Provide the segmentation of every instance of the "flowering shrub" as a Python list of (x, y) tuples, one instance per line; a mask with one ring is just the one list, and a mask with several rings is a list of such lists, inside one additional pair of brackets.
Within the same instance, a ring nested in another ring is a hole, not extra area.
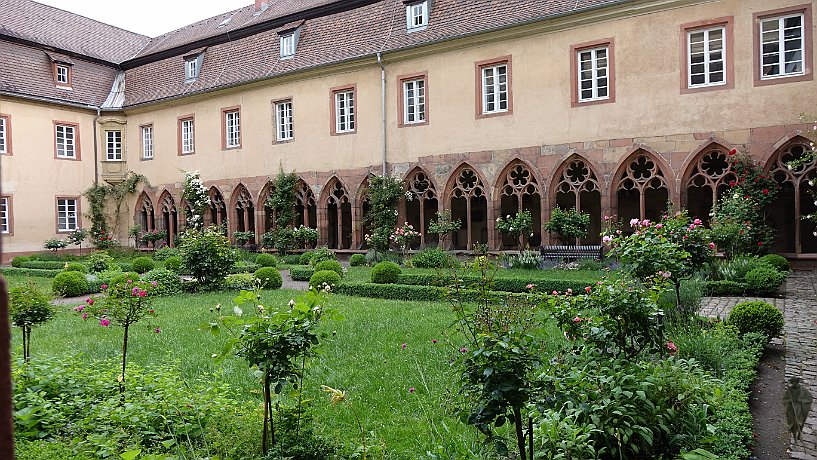
[[(123, 328), (123, 342), (121, 360), (122, 364), (121, 368), (122, 372), (118, 379), (120, 392), (125, 392), (125, 382), (129, 328), (147, 317), (154, 318), (156, 313), (153, 307), (153, 296), (158, 283), (154, 281), (150, 282), (136, 278), (120, 281), (115, 281), (111, 286), (103, 285), (107, 295), (99, 298), (89, 297), (84, 304), (73, 308), (85, 320), (92, 318), (96, 319), (101, 327), (108, 327), (112, 324)], [(153, 332), (160, 333), (160, 329), (155, 327)]]
[(82, 244), (90, 233), (86, 229), (78, 228), (72, 232), (68, 235), (66, 241), (70, 244), (79, 246), (80, 252), (80, 256), (82, 252)]
[(305, 247), (312, 247), (316, 242), (318, 238), (319, 234), (318, 229), (301, 225), (301, 226), (294, 228), (292, 234), (295, 241), (298, 246)]
[(45, 241), (43, 245), (44, 248), (51, 250), (55, 252), (68, 246), (68, 242), (60, 239), (52, 238)]
[(198, 231), (204, 227), (204, 215), (205, 211), (210, 205), (210, 200), (208, 191), (201, 180), (199, 170), (192, 172), (184, 172), (184, 179), (182, 197), (188, 204), (186, 219), (188, 227)]
[(462, 223), (460, 219), (452, 220), (452, 215), (450, 210), (446, 210), (442, 211), (438, 211), (435, 220), (430, 221), (428, 228), (429, 233), (438, 234), (438, 243), (440, 247), (443, 247), (443, 241), (445, 237), (450, 235), (459, 230), (462, 226)]
[(155, 243), (164, 240), (167, 236), (167, 231), (155, 229), (150, 231), (143, 233), (142, 238), (143, 243)]
[(364, 221), (371, 232), (366, 241), (370, 248), (380, 252), (387, 252), (391, 241), (390, 237), (397, 223), (398, 213), (397, 209), (399, 201), (403, 194), (403, 185), (400, 180), (387, 176), (373, 176), (369, 177), (367, 190), (369, 205), (369, 211), (364, 217)]
[(402, 227), (397, 227), (389, 237), (389, 240), (400, 248), (401, 252), (404, 253), (412, 242), (420, 238), (420, 233), (415, 230), (414, 227), (407, 222), (406, 221)]
[(561, 241), (565, 244), (573, 244), (577, 239), (586, 238), (590, 224), (590, 216), (588, 213), (578, 212), (574, 209), (563, 210), (558, 206), (551, 211), (551, 217), (545, 225), (545, 229), (550, 232), (558, 235)]
[(505, 218), (500, 217), (496, 219), (496, 229), (502, 234), (517, 240), (522, 236), (528, 235), (533, 236), (533, 226), (532, 215), (528, 210), (523, 210), (512, 216), (507, 214)]
[(242, 246), (244, 245), (255, 236), (254, 231), (237, 231), (233, 233), (233, 235), (237, 244)]
[(105, 225), (98, 225), (91, 229), (90, 236), (90, 240), (93, 245), (98, 249), (105, 249), (116, 246), (118, 243), (112, 236)]
[(530, 270), (534, 270), (539, 268), (543, 261), (541, 254), (537, 251), (526, 250), (515, 256), (510, 256), (509, 261), (510, 268), (514, 268)]

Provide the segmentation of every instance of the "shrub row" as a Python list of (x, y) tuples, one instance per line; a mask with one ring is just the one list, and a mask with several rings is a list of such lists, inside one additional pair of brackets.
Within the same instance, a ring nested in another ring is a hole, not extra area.
[[(520, 278), (513, 278), (495, 277), (493, 281), (492, 290), (516, 293), (526, 293), (530, 291), (526, 286), (533, 283), (538, 291), (548, 293), (554, 290), (562, 292), (570, 290), (583, 292), (585, 287), (595, 285), (598, 279), (594, 278), (566, 280), (552, 279), (537, 279), (533, 280)], [(452, 276), (445, 274), (441, 275), (435, 274), (419, 274), (409, 273), (398, 276), (398, 284), (411, 285), (448, 286), (451, 282)], [(461, 278), (465, 286), (476, 285), (480, 280), (479, 276), (468, 275)]]
[(727, 280), (709, 280), (704, 283), (704, 292), (709, 296), (727, 296), (738, 297), (746, 295), (755, 296), (766, 297), (775, 295), (779, 286), (782, 282), (781, 275), (772, 274), (764, 269), (754, 274), (772, 278), (767, 282), (761, 282), (754, 276), (755, 284), (744, 283)]
[(62, 261), (44, 261), (33, 260), (25, 262), (19, 263), (20, 268), (39, 269), (63, 269), (66, 263)]
[[(352, 296), (385, 299), (413, 301), (440, 301), (445, 299), (446, 288), (436, 286), (424, 285), (382, 284), (368, 283), (342, 282), (335, 287), (335, 293)], [(480, 293), (475, 290), (463, 290), (462, 295), (464, 301), (473, 301), (478, 299)], [(492, 295), (506, 298), (523, 296), (527, 294), (492, 291)]]
[(231, 274), (240, 273), (253, 273), (261, 268), (258, 264), (252, 263), (242, 262), (234, 264), (230, 271)]
[(712, 280), (704, 282), (704, 290), (707, 296), (741, 296), (746, 293), (748, 286), (744, 283), (727, 280)]
[(290, 268), (290, 274), (291, 278), (295, 281), (309, 281), (312, 276), (315, 272), (314, 268), (306, 266), (294, 266)]
[(3, 275), (10, 275), (31, 276), (53, 278), (63, 270), (49, 269), (40, 269), (22, 268), (8, 267), (2, 269)]

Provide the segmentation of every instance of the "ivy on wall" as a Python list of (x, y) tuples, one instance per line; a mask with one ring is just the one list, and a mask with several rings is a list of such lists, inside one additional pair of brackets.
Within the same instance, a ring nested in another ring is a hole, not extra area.
[[(139, 183), (148, 184), (147, 178), (141, 174), (137, 174), (131, 171), (126, 176), (124, 180), (117, 184), (96, 184), (92, 186), (83, 193), (90, 205), (90, 210), (87, 215), (91, 219), (92, 225), (90, 233), (92, 242), (96, 248), (103, 249), (114, 245), (113, 235), (117, 234), (120, 221), (121, 211), (127, 197), (135, 192)], [(111, 229), (108, 228), (109, 217), (106, 210), (110, 198), (113, 203), (113, 224)]]
[(265, 205), (272, 210), (275, 217), (273, 232), (273, 239), (276, 250), (282, 254), (292, 245), (293, 239), (293, 230), (291, 227), (294, 221), (295, 215), (294, 209), (296, 202), (296, 196), (295, 192), (298, 176), (293, 173), (285, 173), (281, 167), (273, 183), (270, 195)]

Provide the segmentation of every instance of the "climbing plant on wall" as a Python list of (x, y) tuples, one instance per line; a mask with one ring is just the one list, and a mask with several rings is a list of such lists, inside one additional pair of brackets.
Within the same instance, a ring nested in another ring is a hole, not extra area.
[(192, 172), (184, 172), (184, 180), (182, 197), (189, 205), (186, 218), (188, 226), (197, 230), (201, 230), (204, 225), (204, 213), (211, 203), (207, 189), (203, 184), (198, 171)]
[(293, 230), (291, 227), (295, 218), (296, 190), (296, 184), (298, 180), (298, 176), (293, 173), (285, 173), (281, 167), (278, 174), (273, 182), (273, 186), (269, 197), (265, 205), (273, 211), (275, 218), (273, 231), (274, 237), (274, 244), (277, 251), (283, 254), (291, 245), (293, 241)]
[(384, 252), (389, 249), (391, 235), (394, 231), (397, 224), (398, 214), (397, 210), (399, 201), (403, 193), (403, 185), (400, 180), (387, 176), (377, 176), (373, 175), (369, 177), (368, 198), (370, 206), (368, 214), (364, 218), (365, 223), (371, 231), (371, 237), (367, 240), (374, 250)]
[[(147, 177), (130, 171), (123, 181), (117, 184), (95, 184), (85, 191), (83, 195), (87, 198), (90, 205), (90, 210), (87, 216), (91, 219), (92, 225), (90, 233), (91, 241), (95, 247), (102, 249), (109, 247), (114, 244), (113, 235), (117, 234), (120, 218), (120, 213), (128, 195), (133, 194), (140, 183), (147, 184)], [(108, 199), (112, 200), (114, 206), (113, 213), (113, 222), (112, 229), (108, 227), (108, 215), (106, 211)]]

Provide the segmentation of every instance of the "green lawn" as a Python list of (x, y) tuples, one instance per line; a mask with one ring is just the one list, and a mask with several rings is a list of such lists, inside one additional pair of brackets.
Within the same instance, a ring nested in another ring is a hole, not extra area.
[[(305, 383), (308, 395), (313, 401), (319, 432), (343, 445), (359, 444), (359, 431), (348, 406), (331, 406), (319, 387), (325, 385), (345, 390), (370, 434), (367, 443), (385, 445), (388, 459), (418, 459), (428, 451), (445, 454), (442, 458), (451, 458), (452, 452), (459, 452), (460, 458), (476, 458), (482, 440), (473, 428), (465, 426), (449, 414), (446, 408), (456, 387), (457, 373), (449, 364), (458, 342), (449, 338), (453, 317), (446, 303), (386, 301), (332, 295), (330, 302), (346, 318), (323, 323), (322, 328), (330, 335), (321, 343), (319, 356), (312, 361)], [(215, 336), (198, 331), (198, 325), (213, 318), (210, 308), (219, 303), (229, 309), (234, 293), (190, 294), (158, 299), (156, 307), (161, 335), (139, 325), (133, 330), (129, 344), (129, 361), (146, 366), (163, 363), (177, 366), (185, 378), (202, 377), (229, 383), (236, 389), (235, 397), (260, 398), (259, 388), (244, 362), (236, 357), (215, 366), (210, 357), (226, 339), (225, 335)], [(121, 348), (121, 329), (103, 328), (94, 322), (81, 320), (70, 306), (63, 306), (55, 320), (33, 331), (32, 357), (77, 355), (89, 362), (101, 360), (115, 367)], [(284, 305), (300, 292), (283, 290), (265, 293), (263, 302), (268, 305)], [(19, 331), (14, 331), (14, 353), (19, 356), (21, 347)], [(9, 281), (12, 286), (27, 281), (13, 276)], [(552, 333), (554, 347), (562, 340), (560, 334)], [(51, 280), (30, 278), (34, 282), (47, 285)]]

